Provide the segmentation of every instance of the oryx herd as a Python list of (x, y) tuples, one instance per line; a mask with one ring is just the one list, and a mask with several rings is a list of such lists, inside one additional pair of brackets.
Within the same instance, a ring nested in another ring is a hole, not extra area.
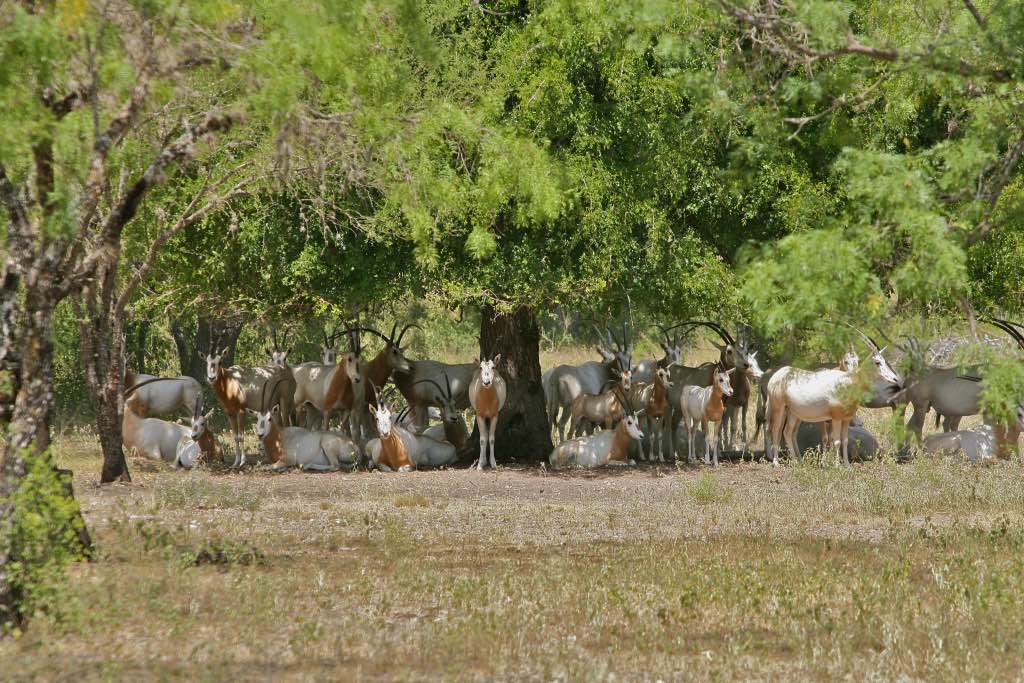
[[(794, 457), (811, 448), (833, 449), (847, 466), (853, 456), (871, 457), (878, 444), (856, 417), (859, 407), (914, 409), (907, 426), (927, 453), (962, 451), (973, 463), (1011, 455), (1024, 428), (1024, 390), (1011, 425), (987, 420), (975, 429), (956, 431), (962, 417), (979, 414), (985, 367), (939, 368), (927, 363), (927, 351), (915, 337), (898, 346), (906, 371), (898, 372), (876, 340), (856, 329), (868, 352), (862, 358), (852, 346), (837, 363), (806, 370), (786, 365), (763, 371), (745, 333), (735, 338), (723, 324), (704, 320), (690, 320), (659, 328), (663, 357), (633, 361), (634, 345), (624, 324), (619, 337), (607, 326), (596, 349), (602, 360), (576, 365), (560, 365), (544, 372), (541, 380), (549, 425), (559, 438), (547, 461), (553, 467), (596, 467), (635, 464), (635, 460), (678, 461), (684, 453), (690, 464), (702, 450), (704, 464), (717, 466), (723, 449), (739, 448), (742, 459), (749, 450), (746, 414), (757, 384), (755, 437), (763, 428), (765, 457), (778, 466), (781, 446)], [(383, 471), (405, 471), (454, 465), (469, 436), (463, 410), (473, 410), (480, 441), (478, 468), (496, 467), (495, 441), (499, 416), (509, 395), (499, 355), (462, 364), (407, 359), (403, 339), (416, 324), (392, 325), (389, 335), (355, 322), (323, 335), (321, 360), (290, 364), (286, 338), (272, 331), (267, 365), (223, 367), (227, 348), (206, 356), (206, 379), (232, 430), (235, 468), (246, 464), (243, 437), (247, 415), (253, 415), (262, 452), (273, 467), (325, 471), (366, 466)], [(190, 377), (160, 378), (126, 372), (122, 429), (126, 449), (185, 468), (222, 457), (204, 412), (202, 387)], [(682, 338), (703, 327), (719, 337), (718, 360), (690, 367), (683, 364)], [(990, 321), (1024, 349), (1024, 326), (996, 318)], [(946, 431), (921, 440), (926, 414), (934, 409)], [(384, 344), (371, 359), (364, 356), (363, 334), (378, 337)], [(153, 417), (191, 412), (189, 427)], [(337, 339), (347, 336), (349, 351), (339, 353)], [(407, 406), (397, 411), (398, 394)]]

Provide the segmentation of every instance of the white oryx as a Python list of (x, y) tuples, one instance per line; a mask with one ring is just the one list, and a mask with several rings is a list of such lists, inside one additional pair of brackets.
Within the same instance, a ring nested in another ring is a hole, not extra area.
[(417, 381), (434, 385), (438, 392), (435, 399), (440, 406), (440, 414), (441, 424), (431, 426), (422, 432), (423, 435), (441, 441), (446, 441), (452, 444), (457, 449), (461, 449), (465, 444), (469, 436), (465, 422), (456, 407), (448, 375), (444, 374), (445, 383), (444, 387), (430, 379), (421, 380)]
[(143, 417), (138, 413), (141, 403), (137, 390), (159, 382), (175, 381), (167, 378), (154, 378), (128, 388), (125, 392), (122, 420), (122, 439), (125, 450), (156, 460), (161, 460), (190, 470), (202, 455), (212, 458), (216, 456), (218, 451), (215, 438), (206, 428), (206, 419), (210, 416), (201, 414), (201, 394), (197, 398), (190, 427), (155, 418)]
[(369, 440), (366, 449), (372, 465), (379, 470), (387, 472), (393, 471), (408, 472), (416, 469), (416, 459), (419, 455), (419, 442), (412, 433), (392, 420), (393, 410), (379, 389), (375, 392), (378, 404), (369, 406), (375, 420), (379, 437)]
[(478, 469), (483, 471), (488, 460), (488, 451), (491, 468), (496, 468), (495, 451), (495, 435), (499, 413), (504, 406), (507, 395), (507, 389), (505, 381), (495, 369), (495, 365), (501, 361), (500, 353), (490, 360), (485, 357), (477, 362), (479, 367), (474, 373), (469, 386), (469, 399), (476, 416), (476, 420), (480, 435), (480, 454), (478, 462)]
[(680, 399), (680, 410), (687, 434), (688, 442), (688, 462), (695, 463), (695, 440), (697, 424), (700, 423), (705, 445), (704, 464), (711, 464), (711, 440), (708, 427), (709, 422), (716, 423), (716, 433), (714, 439), (714, 466), (718, 466), (720, 446), (720, 432), (725, 411), (724, 398), (732, 395), (733, 391), (729, 376), (735, 372), (736, 368), (727, 369), (720, 363), (714, 370), (711, 386), (706, 387), (691, 385), (687, 385), (682, 388)]
[(604, 430), (593, 435), (579, 437), (561, 443), (553, 449), (549, 457), (549, 464), (554, 468), (566, 468), (570, 467), (593, 468), (611, 465), (623, 466), (635, 464), (629, 457), (630, 447), (633, 440), (642, 441), (643, 434), (639, 427), (638, 419), (628, 396), (616, 389), (616, 397), (620, 402), (624, 415), (614, 430)]
[(173, 415), (190, 414), (201, 391), (201, 384), (192, 377), (183, 376), (164, 378), (158, 383), (150, 383), (149, 380), (159, 379), (153, 375), (133, 372), (125, 368), (122, 386), (126, 388), (136, 386), (140, 387), (134, 393), (135, 413), (140, 416)]
[[(239, 366), (224, 368), (220, 362), (229, 349), (225, 348), (218, 354), (208, 354), (206, 358), (207, 378), (221, 406), (226, 413), (234, 435), (235, 453), (234, 468), (245, 465), (245, 456), (242, 447), (244, 424), (247, 411), (266, 412), (273, 406), (279, 406), (283, 422), (289, 425), (293, 411), (293, 399), (295, 391), (295, 380), (291, 368), (271, 365), (248, 368)], [(267, 405), (263, 404), (263, 391), (267, 384), (272, 382), (274, 390), (266, 397)]]
[(296, 407), (298, 417), (297, 422), (309, 428), (312, 421), (309, 415), (311, 406), (320, 418), (320, 428), (327, 431), (333, 413), (337, 410), (351, 409), (354, 386), (362, 382), (363, 365), (359, 356), (353, 351), (341, 355), (338, 363), (333, 365), (313, 362), (307, 362), (294, 366), (295, 388), (293, 402)]
[(1024, 429), (1024, 407), (1018, 402), (1015, 407), (1015, 418), (1009, 426), (986, 423), (972, 429), (934, 434), (924, 440), (924, 450), (930, 454), (962, 452), (971, 463), (985, 463), (996, 458), (1008, 459), (1013, 455), (1019, 453), (1019, 438)]
[(787, 447), (794, 456), (799, 453), (793, 436), (801, 422), (831, 422), (833, 444), (838, 446), (845, 464), (849, 466), (849, 426), (859, 407), (858, 378), (865, 380), (864, 388), (880, 379), (890, 387), (890, 397), (902, 390), (902, 379), (883, 356), (883, 350), (871, 339), (858, 331), (870, 349), (871, 369), (866, 373), (838, 368), (810, 371), (784, 366), (778, 369), (767, 383), (766, 428), (771, 428), (771, 442), (770, 448), (773, 464), (778, 465), (778, 451), (784, 429)]
[[(255, 430), (274, 469), (278, 470), (294, 467), (305, 470), (320, 471), (334, 471), (344, 466), (355, 468), (358, 464), (360, 453), (358, 446), (346, 435), (336, 432), (311, 430), (300, 427), (281, 425), (281, 410), (279, 405), (275, 405), (268, 411), (248, 410), (256, 416)], [(264, 387), (264, 396), (267, 385), (272, 387), (270, 394), (274, 396), (276, 388), (268, 382)]]

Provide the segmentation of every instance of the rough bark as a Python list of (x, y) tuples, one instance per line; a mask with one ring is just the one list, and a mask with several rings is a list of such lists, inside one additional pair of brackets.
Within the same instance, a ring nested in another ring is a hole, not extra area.
[(175, 342), (182, 374), (192, 377), (202, 383), (206, 383), (206, 373), (205, 356), (213, 350), (214, 342), (219, 341), (220, 348), (228, 347), (228, 352), (221, 362), (226, 367), (232, 365), (237, 341), (244, 324), (242, 320), (237, 318), (233, 319), (208, 316), (199, 316), (194, 323), (180, 319), (172, 320), (171, 332)]
[[(539, 355), (540, 330), (532, 307), (520, 306), (510, 314), (498, 313), (491, 305), (485, 305), (481, 310), (480, 349), (482, 356), (492, 358), (499, 353), (502, 357), (498, 370), (506, 381), (508, 393), (505, 405), (499, 416), (495, 444), (495, 457), (503, 463), (546, 460), (553, 447), (546, 415)], [(479, 431), (475, 428), (460, 459), (467, 461), (479, 456)]]

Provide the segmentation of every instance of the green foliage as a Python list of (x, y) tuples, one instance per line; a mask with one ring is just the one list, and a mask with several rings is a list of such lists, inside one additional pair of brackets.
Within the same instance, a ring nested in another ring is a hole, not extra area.
[(70, 563), (83, 557), (83, 549), (78, 537), (82, 523), (79, 506), (75, 499), (68, 496), (53, 464), (49, 452), (36, 456), (26, 454), (29, 472), (13, 495), (14, 511), (12, 534), (12, 562), (7, 566), (13, 588), (19, 596), (19, 605), (23, 614), (29, 617), (44, 615), (58, 622), (67, 617), (76, 606), (68, 602), (66, 590), (67, 568)]

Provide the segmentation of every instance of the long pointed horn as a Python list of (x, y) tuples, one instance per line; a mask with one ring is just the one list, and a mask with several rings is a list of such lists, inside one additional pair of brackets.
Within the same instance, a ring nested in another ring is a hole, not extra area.
[(413, 384), (428, 383), (433, 384), (438, 390), (441, 397), (444, 398), (446, 393), (439, 383), (434, 380), (430, 378), (424, 378), (426, 379), (416, 380)]
[(871, 338), (859, 329), (846, 321), (842, 321), (842, 324), (855, 331), (862, 339), (873, 351), (877, 352), (881, 350), (878, 344)]
[(671, 347), (673, 345), (673, 341), (668, 332), (662, 325), (656, 323), (656, 327), (660, 330), (665, 340), (666, 344)]
[(1006, 332), (1023, 350), (1024, 348), (1024, 337), (1018, 329), (1013, 324), (1008, 321), (1000, 319), (990, 319), (990, 323)]
[(716, 332), (723, 341), (729, 345), (734, 345), (735, 343), (724, 329), (716, 323), (711, 321), (692, 320), (690, 321), (684, 321), (673, 326), (673, 328), (682, 327), (688, 327), (703, 326)]
[(361, 331), (373, 334), (377, 336), (383, 340), (387, 343), (393, 345), (393, 338), (389, 338), (384, 334), (375, 329), (364, 326), (360, 326)]
[(401, 332), (398, 336), (396, 342), (396, 346), (400, 347), (405, 335), (409, 329), (414, 328), (420, 329), (423, 332), (423, 328), (419, 325), (415, 323), (409, 323), (404, 326)]
[(123, 396), (126, 398), (136, 390), (146, 385), (161, 381), (170, 381), (175, 380), (178, 378), (162, 377), (152, 378), (138, 383), (127, 389), (123, 390)]
[(448, 400), (452, 400), (453, 396), (450, 380), (449, 376), (447, 372), (443, 372), (443, 374), (447, 391), (447, 396)]
[(202, 414), (202, 409), (203, 395), (201, 391), (197, 395), (194, 410), (193, 418), (197, 418)]

